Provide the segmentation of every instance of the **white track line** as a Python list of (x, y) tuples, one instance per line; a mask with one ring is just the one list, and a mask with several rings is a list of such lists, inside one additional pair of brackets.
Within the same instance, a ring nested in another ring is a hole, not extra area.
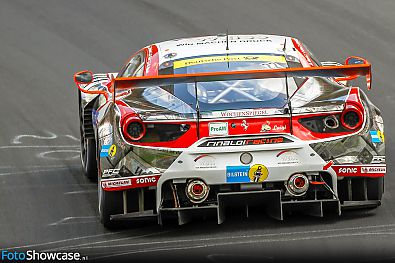
[(63, 193), (65, 195), (83, 194), (90, 193), (97, 193), (97, 189), (93, 189), (95, 190), (87, 190), (71, 191)]
[(162, 247), (149, 249), (145, 249), (125, 252), (119, 253), (98, 257), (92, 258), (96, 260), (105, 258), (121, 256), (133, 254), (146, 253), (164, 251), (180, 250), (204, 248), (219, 246), (235, 245), (246, 244), (263, 243), (274, 242), (281, 242), (298, 241), (305, 240), (320, 239), (333, 238), (354, 236), (375, 235), (395, 235), (395, 233), (381, 233), (369, 232), (367, 233), (341, 234), (334, 235), (318, 236), (307, 236), (295, 238), (272, 239), (260, 240), (243, 241), (229, 242), (219, 242), (212, 244), (206, 244), (190, 246), (178, 247)]
[[(81, 216), (77, 217), (66, 217), (56, 222), (49, 224), (48, 225), (48, 226), (52, 226), (68, 224), (78, 223), (93, 222), (98, 221), (98, 216)], [(76, 219), (94, 219), (96, 220), (91, 220), (79, 222), (67, 222)]]
[(0, 149), (16, 149), (20, 148), (24, 149), (25, 148), (73, 148), (80, 147), (80, 145), (10, 145), (6, 146), (0, 146)]
[[(391, 224), (387, 225), (383, 225), (362, 227), (355, 227), (336, 229), (332, 229), (314, 230), (308, 231), (288, 232), (268, 234), (248, 235), (249, 234), (235, 236), (225, 237), (204, 238), (196, 239), (185, 239), (171, 240), (155, 241), (140, 243), (135, 243), (115, 245), (105, 246), (83, 246), (86, 245), (98, 244), (96, 243), (89, 243), (70, 246), (58, 248), (50, 249), (53, 250), (68, 248), (88, 249), (97, 248), (119, 247), (126, 246), (135, 246), (146, 245), (159, 244), (178, 243), (193, 242), (198, 241), (203, 242), (219, 240), (228, 239), (258, 238), (262, 238), (276, 236), (302, 235), (320, 233), (341, 231), (360, 230), (370, 229), (374, 228), (391, 227), (395, 226), (395, 224)], [(98, 242), (99, 243), (114, 242), (113, 240), (107, 240)], [(134, 237), (128, 237), (121, 240), (134, 239)]]
[(36, 170), (28, 171), (18, 172), (14, 172), (0, 173), (0, 176), (15, 175), (29, 174), (33, 174), (43, 172), (48, 172), (62, 170), (67, 170), (71, 168), (69, 167), (63, 167), (65, 168), (48, 169)]
[(92, 242), (76, 245), (72, 245), (68, 246), (60, 247), (44, 250), (42, 251), (44, 252), (55, 251), (59, 250), (63, 250), (73, 248), (90, 244), (98, 244), (111, 242), (115, 242), (132, 239), (137, 239), (137, 238), (153, 236), (171, 232), (174, 232), (174, 230), (167, 230), (169, 231), (164, 231), (153, 233), (136, 236), (131, 237), (127, 237), (115, 239), (106, 240), (94, 242)]
[(43, 136), (27, 134), (25, 135), (21, 135), (15, 136), (11, 143), (14, 144), (21, 144), (21, 141), (19, 141), (23, 138), (30, 138), (42, 140), (49, 140), (56, 139), (58, 137), (57, 135), (53, 133), (48, 131), (44, 131), (44, 132), (50, 135), (48, 136)]
[(98, 237), (102, 237), (106, 236), (119, 234), (123, 232), (120, 231), (119, 232), (115, 232), (100, 234), (93, 235), (83, 236), (67, 239), (53, 241), (49, 242), (34, 244), (25, 245), (21, 246), (10, 247), (6, 248), (2, 248), (2, 250), (13, 250), (23, 248), (30, 248), (34, 247), (50, 245), (55, 244), (69, 242), (84, 239), (94, 238)]

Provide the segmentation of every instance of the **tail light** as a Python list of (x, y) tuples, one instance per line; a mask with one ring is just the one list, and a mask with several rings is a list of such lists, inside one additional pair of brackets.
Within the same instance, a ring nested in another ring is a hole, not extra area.
[(186, 194), (190, 201), (194, 203), (201, 203), (205, 201), (208, 196), (209, 192), (209, 186), (203, 181), (199, 179), (194, 179), (190, 181), (189, 181), (185, 189)]
[(124, 136), (128, 139), (134, 141), (138, 141), (143, 138), (146, 132), (146, 128), (144, 124), (139, 117), (133, 114), (133, 115), (125, 117), (123, 122), (122, 125), (122, 131)]
[(346, 104), (345, 108), (341, 116), (341, 122), (344, 127), (351, 130), (354, 130), (358, 128), (362, 125), (363, 121), (363, 111), (357, 106), (353, 104)]

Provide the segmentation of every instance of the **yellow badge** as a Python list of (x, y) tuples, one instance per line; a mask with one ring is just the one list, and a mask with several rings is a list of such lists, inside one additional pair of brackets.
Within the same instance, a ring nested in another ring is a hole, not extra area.
[(108, 154), (110, 157), (114, 157), (116, 153), (117, 147), (116, 149), (116, 145), (113, 144), (109, 149)]
[(385, 138), (384, 136), (384, 132), (382, 132), (379, 130), (378, 129), (377, 134), (381, 142), (384, 142)]
[(251, 182), (262, 182), (267, 179), (269, 173), (268, 168), (261, 164), (256, 164), (252, 166), (249, 171), (248, 174), (249, 177)]

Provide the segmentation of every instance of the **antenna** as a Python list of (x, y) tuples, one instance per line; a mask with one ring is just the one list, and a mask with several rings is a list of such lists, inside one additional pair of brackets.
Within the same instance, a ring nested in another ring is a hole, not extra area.
[(226, 50), (229, 51), (229, 41), (228, 28), (226, 31)]
[(198, 97), (197, 90), (197, 83), (195, 80), (194, 86), (195, 90), (196, 102), (197, 121), (197, 130), (196, 128), (197, 134), (197, 138), (200, 139), (200, 110)]
[(227, 63), (228, 69), (230, 68), (229, 59), (229, 39), (228, 28), (226, 31), (226, 43), (227, 59)]
[(285, 54), (286, 48), (286, 44), (287, 40), (286, 36), (284, 42), (283, 47), (283, 51)]

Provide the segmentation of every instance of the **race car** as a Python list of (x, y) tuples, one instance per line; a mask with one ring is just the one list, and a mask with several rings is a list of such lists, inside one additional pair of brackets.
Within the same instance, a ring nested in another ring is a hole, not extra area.
[(277, 219), (283, 220), (285, 214), (294, 211), (321, 217), (328, 213), (341, 214), (342, 210), (352, 208), (374, 208), (380, 205), (384, 189), (384, 177), (386, 169), (383, 119), (379, 110), (368, 98), (363, 90), (371, 88), (371, 66), (366, 59), (353, 56), (346, 58), (344, 65), (336, 62), (320, 62), (302, 42), (292, 37), (260, 34), (248, 35), (219, 35), (177, 39), (149, 45), (131, 56), (119, 72), (94, 74), (87, 70), (76, 73), (73, 78), (78, 87), (81, 140), (81, 159), (84, 172), (87, 177), (98, 182), (99, 210), (100, 218), (105, 227), (112, 227), (122, 220), (132, 221), (152, 218), (162, 225), (165, 220), (177, 219), (179, 224), (185, 224), (194, 217), (211, 216), (217, 217), (218, 224), (224, 222), (226, 215), (240, 211), (248, 216), (249, 208), (260, 210)]

